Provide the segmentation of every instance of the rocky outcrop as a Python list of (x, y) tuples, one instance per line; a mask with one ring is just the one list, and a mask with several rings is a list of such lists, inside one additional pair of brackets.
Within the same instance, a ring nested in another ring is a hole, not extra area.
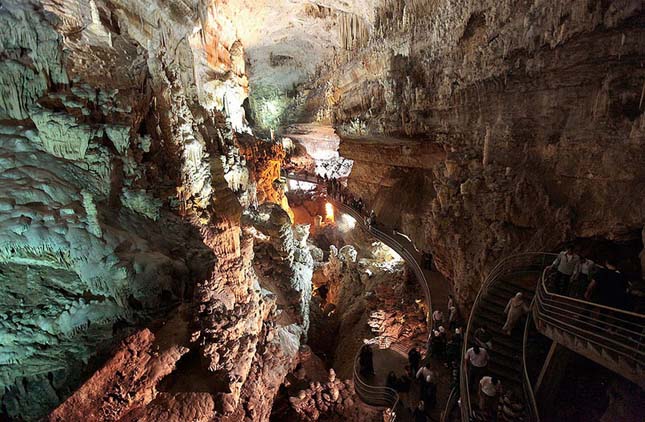
[[(438, 268), (454, 283), (457, 296), (466, 303), (472, 300), (487, 271), (503, 256), (526, 250), (552, 250), (563, 242), (581, 238), (601, 238), (619, 241), (636, 238), (643, 228), (643, 188), (645, 155), (642, 106), (643, 70), (638, 64), (643, 58), (643, 11), (641, 3), (628, 0), (608, 3), (599, 1), (541, 2), (519, 5), (514, 2), (380, 2), (367, 46), (344, 53), (320, 71), (321, 79), (308, 86), (312, 104), (327, 106), (340, 133), (350, 137), (341, 143), (341, 150), (357, 162), (348, 186), (375, 206), (378, 215), (412, 237), (420, 248), (433, 250)], [(420, 169), (393, 157), (391, 166), (382, 167), (392, 156), (383, 135), (391, 135), (415, 150), (419, 144), (444, 152), (445, 158)], [(360, 156), (377, 157), (374, 171), (366, 162), (361, 170)], [(330, 92), (329, 101), (320, 100)], [(375, 170), (378, 182), (370, 177)]]
[(279, 204), (290, 216), (293, 222), (293, 214), (289, 207), (288, 201), (285, 195), (283, 182), (280, 171), (282, 163), (285, 157), (286, 153), (282, 145), (276, 142), (264, 141), (248, 136), (242, 136), (239, 141), (241, 146), (241, 153), (250, 165), (250, 170), (254, 181), (255, 195), (252, 199), (252, 203), (257, 206), (258, 204), (269, 203)]
[[(1, 5), (0, 70), (0, 280), (4, 286), (0, 307), (0, 334), (5, 341), (0, 352), (0, 417), (38, 419), (69, 397), (49, 418), (70, 421), (96, 416), (97, 420), (160, 420), (214, 420), (268, 420), (273, 395), (292, 363), (306, 327), (307, 290), (296, 301), (303, 313), (290, 327), (276, 324), (279, 312), (269, 291), (262, 288), (252, 268), (253, 238), (241, 230), (242, 209), (251, 204), (256, 183), (262, 185), (263, 201), (285, 202), (272, 182), (279, 177), (279, 157), (268, 167), (266, 179), (251, 177), (256, 170), (241, 152), (237, 132), (248, 132), (242, 106), (249, 90), (245, 74), (244, 50), (219, 2), (198, 0), (148, 1), (94, 0), (90, 1), (9, 0)], [(164, 328), (145, 330), (153, 319), (182, 327), (180, 337)], [(306, 286), (307, 259), (282, 264), (298, 266), (299, 282)], [(208, 380), (208, 388), (189, 386), (194, 379)], [(243, 147), (250, 149), (257, 139), (251, 138)], [(121, 347), (118, 341), (135, 332)], [(264, 156), (278, 153), (269, 147)], [(77, 393), (71, 393), (87, 377)]]

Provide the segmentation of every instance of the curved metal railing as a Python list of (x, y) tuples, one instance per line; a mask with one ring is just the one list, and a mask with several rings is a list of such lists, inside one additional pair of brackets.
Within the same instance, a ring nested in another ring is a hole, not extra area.
[[(528, 373), (527, 357), (528, 345), (528, 335), (531, 324), (531, 314), (529, 313), (525, 323), (523, 338), (522, 357), (523, 381), (523, 386), (526, 399), (528, 406), (529, 420), (536, 422), (540, 422), (539, 412), (538, 409), (531, 380)], [(534, 297), (530, 306), (533, 307), (536, 299)]]
[(445, 406), (443, 412), (442, 410), (440, 422), (449, 422), (451, 419), (452, 412), (457, 403), (459, 395), (459, 388), (455, 387), (451, 389), (451, 390)]
[(393, 389), (386, 386), (377, 386), (371, 385), (364, 381), (359, 370), (360, 348), (355, 357), (354, 362), (353, 374), (354, 386), (355, 391), (358, 396), (363, 402), (372, 406), (388, 408), (392, 410), (394, 416), (389, 420), (394, 421), (396, 418), (396, 411), (400, 402), (399, 396), (396, 390)]
[[(365, 221), (365, 216), (352, 207), (338, 200), (332, 196), (328, 195), (329, 200), (336, 206), (336, 208), (349, 215), (357, 221), (361, 228), (371, 234), (399, 254), (409, 265), (423, 290), (427, 306), (427, 311), (426, 320), (429, 326), (431, 325), (432, 304), (430, 291), (428, 281), (422, 269), (414, 252), (409, 251), (401, 242), (397, 240), (393, 234), (389, 234), (373, 225), (368, 225)], [(313, 176), (291, 173), (283, 176), (292, 180), (306, 182), (314, 184), (321, 185), (320, 180)]]
[[(470, 345), (473, 336), (472, 327), (473, 320), (484, 297), (492, 285), (511, 275), (516, 275), (530, 273), (534, 273), (539, 274), (542, 269), (555, 257), (555, 254), (551, 254), (539, 252), (529, 252), (512, 255), (499, 261), (494, 268), (490, 271), (480, 289), (473, 304), (467, 325), (463, 344), (460, 377), (461, 414), (464, 421), (470, 420), (474, 415), (469, 388), (469, 382), (468, 371), (464, 363), (463, 358)], [(528, 396), (529, 402), (535, 401), (530, 394)]]
[(614, 308), (551, 292), (547, 286), (546, 268), (542, 275), (537, 291), (533, 315), (536, 327), (542, 334), (607, 368), (624, 376), (640, 386), (645, 388), (645, 378), (643, 371), (645, 364), (645, 315)]
[[(432, 304), (428, 281), (414, 254), (393, 236), (373, 225), (367, 224), (364, 216), (352, 207), (328, 195), (328, 199), (332, 202), (337, 209), (349, 215), (356, 220), (360, 227), (385, 244), (401, 256), (411, 268), (424, 293), (424, 297), (427, 305), (426, 318), (429, 328), (431, 324)], [(355, 358), (353, 374), (355, 391), (362, 401), (369, 405), (389, 408), (392, 412), (390, 422), (397, 420), (397, 413), (401, 404), (398, 393), (389, 387), (383, 386), (370, 385), (361, 378), (359, 368), (360, 349)], [(286, 174), (286, 178), (320, 185), (320, 179), (311, 176), (291, 174)]]

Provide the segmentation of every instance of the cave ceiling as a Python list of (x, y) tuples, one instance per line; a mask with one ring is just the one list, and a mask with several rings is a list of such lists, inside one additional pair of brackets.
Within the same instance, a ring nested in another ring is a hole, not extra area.
[(357, 19), (363, 23), (372, 22), (376, 0), (340, 1), (336, 0), (320, 1), (296, 0), (232, 0), (221, 6), (224, 12), (236, 26), (238, 36), (245, 48), (249, 65), (248, 71), (251, 85), (261, 86), (268, 85), (283, 90), (289, 89), (305, 80), (319, 64), (326, 60), (330, 60), (334, 52), (342, 46), (344, 34), (343, 21)]

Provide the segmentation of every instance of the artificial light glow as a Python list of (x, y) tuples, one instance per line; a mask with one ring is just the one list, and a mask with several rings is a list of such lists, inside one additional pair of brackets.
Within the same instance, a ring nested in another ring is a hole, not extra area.
[(353, 229), (356, 225), (357, 221), (350, 215), (346, 214), (342, 214), (340, 218), (338, 223), (338, 227), (340, 231), (345, 233), (348, 232)]
[(332, 221), (333, 223), (334, 219), (334, 209), (332, 204), (328, 202), (327, 202), (325, 206), (326, 216), (326, 220)]

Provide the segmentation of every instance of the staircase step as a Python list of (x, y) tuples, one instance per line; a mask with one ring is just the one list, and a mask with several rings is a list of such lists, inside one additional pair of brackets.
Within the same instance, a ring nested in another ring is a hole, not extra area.
[(521, 366), (515, 368), (504, 365), (498, 362), (490, 361), (488, 367), (489, 372), (497, 376), (502, 380), (508, 382), (517, 383), (521, 383), (522, 377), (521, 370)]
[(533, 292), (536, 286), (539, 279), (537, 274), (529, 280), (519, 279), (517, 277), (509, 276), (502, 279), (495, 283), (492, 287), (497, 288), (503, 288), (513, 291), (511, 290), (526, 292)]
[(497, 286), (488, 290), (487, 295), (493, 296), (505, 301), (504, 305), (505, 307), (507, 302), (519, 292), (522, 292), (525, 300), (529, 304), (534, 295), (534, 292), (530, 290), (520, 290), (514, 287), (502, 286)]

